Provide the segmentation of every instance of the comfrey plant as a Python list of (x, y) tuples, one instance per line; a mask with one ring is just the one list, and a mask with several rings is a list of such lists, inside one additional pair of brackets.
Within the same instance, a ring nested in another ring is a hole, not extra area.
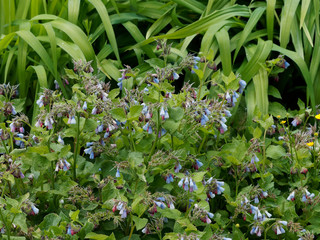
[[(257, 119), (255, 128), (248, 128), (249, 133), (244, 136), (236, 136), (233, 124), (243, 103), (242, 96), (245, 92), (246, 82), (238, 75), (225, 76), (216, 68), (211, 56), (188, 55), (183, 58), (172, 58), (171, 47), (166, 41), (158, 41), (159, 58), (154, 62), (147, 62), (150, 66), (146, 72), (126, 65), (120, 72), (117, 84), (106, 83), (95, 74), (90, 62), (74, 61), (74, 68), (65, 70), (64, 82), (72, 93), (72, 99), (65, 99), (56, 85), (55, 90), (43, 89), (35, 103), (37, 115), (32, 121), (20, 112), (18, 101), (12, 101), (17, 88), (7, 85), (1, 86), (3, 100), (0, 106), (3, 122), (0, 126), (1, 147), (0, 168), (1, 191), (0, 204), (0, 220), (1, 234), (8, 239), (19, 236), (29, 239), (175, 239), (224, 239), (260, 237), (266, 239), (291, 238), (310, 239), (319, 231), (313, 222), (318, 218), (319, 196), (315, 187), (318, 174), (316, 167), (318, 163), (317, 114), (313, 127), (305, 123), (313, 117), (309, 110), (308, 119), (300, 112), (287, 126), (288, 119), (268, 116)], [(177, 84), (183, 77), (185, 82), (180, 89)]]

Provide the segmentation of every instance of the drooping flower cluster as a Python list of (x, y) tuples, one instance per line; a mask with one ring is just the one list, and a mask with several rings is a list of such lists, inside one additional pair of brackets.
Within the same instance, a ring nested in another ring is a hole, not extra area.
[(210, 177), (205, 183), (205, 184), (207, 188), (207, 200), (211, 199), (209, 198), (213, 198), (217, 195), (221, 195), (224, 191), (225, 189), (223, 188), (224, 184), (224, 182), (223, 181), (219, 181), (215, 179), (212, 177)]
[(179, 181), (178, 186), (183, 188), (186, 191), (192, 192), (197, 190), (198, 188), (196, 184), (192, 178), (187, 176), (188, 177), (183, 178)]
[(126, 218), (128, 213), (127, 203), (122, 201), (119, 201), (113, 206), (112, 211), (114, 212), (119, 211), (119, 215), (120, 214), (122, 219)]

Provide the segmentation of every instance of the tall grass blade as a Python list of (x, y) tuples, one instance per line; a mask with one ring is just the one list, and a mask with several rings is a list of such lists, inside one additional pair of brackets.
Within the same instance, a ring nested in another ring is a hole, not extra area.
[(5, 62), (5, 68), (4, 77), (4, 81), (2, 82), (7, 83), (8, 74), (11, 66), (11, 64), (13, 61), (13, 57), (16, 51), (16, 47), (12, 48), (9, 51), (7, 58)]
[[(123, 24), (123, 25), (128, 31), (135, 40), (135, 41), (139, 43), (139, 42), (143, 42), (145, 39), (143, 35), (140, 31), (136, 25), (130, 22), (127, 22)], [(143, 51), (147, 54), (149, 58), (155, 58), (156, 56), (153, 51), (153, 50), (150, 45), (146, 45), (141, 47)], [(139, 48), (138, 46), (137, 48)]]
[(30, 47), (38, 54), (48, 68), (49, 70), (54, 76), (58, 82), (64, 95), (64, 96), (68, 96), (66, 91), (59, 76), (55, 74), (55, 70), (53, 69), (53, 65), (52, 61), (50, 57), (43, 46), (40, 42), (30, 31), (24, 30), (21, 30), (16, 32), (16, 34), (20, 37), (26, 42), (27, 42)]
[(81, 1), (79, 0), (68, 0), (68, 21), (69, 21), (74, 24), (77, 24), (78, 20), (78, 18), (80, 10), (80, 5)]
[(293, 20), (292, 24), (292, 28), (290, 32), (291, 34), (292, 42), (294, 46), (296, 52), (303, 58), (304, 58), (304, 54), (303, 43), (300, 29), (299, 28), (297, 17), (294, 17)]
[(244, 43), (245, 43), (248, 36), (251, 32), (253, 28), (254, 28), (264, 12), (265, 12), (266, 8), (262, 7), (258, 7), (260, 8), (255, 9), (245, 26), (245, 27), (241, 34), (239, 41), (238, 41), (234, 56), (233, 60), (234, 62), (240, 49)]
[(236, 16), (249, 17), (249, 12), (247, 7), (243, 6), (238, 6), (237, 5), (216, 11), (209, 15), (195, 22), (190, 24), (183, 28), (176, 31), (177, 32), (152, 37), (128, 49), (130, 49), (135, 48), (140, 45), (144, 45), (149, 43), (157, 39), (181, 39), (191, 35), (198, 34), (207, 30), (212, 24), (221, 22), (228, 19)]
[(121, 62), (119, 52), (115, 35), (109, 16), (108, 12), (105, 6), (101, 0), (89, 0), (89, 1), (96, 9), (98, 13), (99, 14), (105, 29), (107, 36), (112, 47), (118, 62)]
[[(36, 74), (38, 79), (36, 86), (36, 91), (35, 98), (38, 99), (39, 95), (38, 93), (42, 91), (44, 87), (45, 88), (48, 88), (48, 85), (46, 72), (43, 66), (41, 65), (37, 65), (39, 66), (31, 66), (26, 69), (30, 72), (35, 71)], [(39, 112), (39, 107), (36, 103), (36, 101), (34, 101), (33, 106), (33, 111), (31, 125), (34, 126), (36, 121), (36, 118)]]
[(274, 14), (275, 10), (276, 0), (267, 0), (266, 18), (267, 29), (268, 35), (268, 40), (272, 40), (273, 38), (274, 20)]
[(202, 14), (205, 9), (205, 5), (203, 5), (200, 1), (192, 0), (171, 0), (174, 2), (185, 7), (190, 9), (195, 12), (199, 14)]
[(284, 1), (284, 6), (281, 13), (280, 32), (280, 46), (284, 48), (286, 48), (287, 45), (289, 41), (290, 35), (291, 26), (293, 21), (294, 16), (295, 18), (295, 13), (300, 1), (301, 0), (288, 0)]
[[(56, 38), (57, 46), (66, 52), (71, 58), (86, 61), (86, 59), (80, 48), (75, 44), (74, 43), (65, 41), (57, 37)], [(46, 42), (50, 43), (50, 40), (48, 36), (39, 36), (36, 38), (42, 42)]]
[(261, 67), (261, 64), (265, 62), (271, 51), (272, 47), (272, 41), (268, 40), (269, 41), (264, 41), (260, 39), (259, 38), (258, 44), (254, 53), (248, 62), (248, 63), (238, 70), (241, 75), (242, 79), (248, 82), (251, 80), (254, 75), (256, 75)]
[(302, 0), (301, 7), (300, 22), (300, 29), (301, 29), (305, 20), (306, 15), (308, 11), (311, 1), (312, 0)]
[(231, 57), (230, 44), (230, 40), (229, 35), (226, 29), (224, 28), (222, 28), (218, 33), (217, 31), (216, 37), (219, 47), (220, 54), (222, 65), (223, 74), (226, 76), (229, 76), (232, 70)]
[(269, 103), (268, 96), (268, 85), (269, 81), (268, 80), (268, 76), (267, 71), (263, 68), (265, 67), (261, 67), (258, 72), (253, 78), (254, 87), (256, 96), (256, 102), (255, 102), (260, 111), (263, 115), (268, 114)]
[(149, 37), (154, 35), (158, 33), (172, 21), (171, 15), (170, 13), (175, 6), (172, 6), (169, 10), (164, 13), (164, 15), (163, 15), (152, 24), (148, 30), (146, 34), (146, 39), (150, 38)]
[(16, 12), (16, 19), (26, 19), (30, 6), (30, 0), (25, 0), (23, 1), (19, 1)]

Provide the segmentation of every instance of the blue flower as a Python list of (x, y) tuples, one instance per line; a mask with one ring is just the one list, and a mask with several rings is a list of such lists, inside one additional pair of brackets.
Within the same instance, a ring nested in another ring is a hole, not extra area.
[(173, 72), (173, 79), (175, 80), (179, 79), (179, 74), (178, 74), (175, 72)]
[(116, 178), (119, 178), (120, 176), (119, 168), (118, 170), (117, 168), (116, 174)]
[(227, 117), (231, 117), (233, 115), (229, 112), (231, 111), (225, 110), (224, 111), (224, 112), (226, 116)]
[(85, 101), (82, 108), (85, 112), (87, 109), (87, 102)]
[(159, 83), (159, 79), (155, 77), (153, 79), (154, 83), (160, 84)]
[(239, 84), (240, 85), (239, 92), (241, 94), (246, 86), (247, 84), (244, 80), (240, 79)]
[(58, 136), (58, 140), (57, 140), (59, 144), (64, 145), (64, 142), (60, 135)]
[(74, 116), (72, 116), (70, 123), (71, 124), (76, 124), (76, 120)]

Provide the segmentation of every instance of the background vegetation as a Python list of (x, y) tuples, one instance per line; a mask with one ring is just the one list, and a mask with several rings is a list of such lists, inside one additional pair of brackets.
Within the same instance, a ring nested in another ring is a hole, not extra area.
[[(155, 234), (145, 235), (149, 230), (166, 239), (184, 239), (206, 239), (216, 233), (216, 239), (240, 239), (263, 232), (265, 238), (276, 238), (286, 229), (287, 239), (313, 239), (313, 233), (319, 234), (318, 220), (319, 186), (318, 156), (319, 148), (317, 121), (320, 117), (317, 113), (320, 102), (320, 0), (268, 0), (264, 1), (210, 0), (164, 0), (160, 1), (130, 0), (0, 0), (0, 31), (1, 149), (1, 181), (5, 182), (0, 199), (1, 233), (22, 238), (58, 237), (100, 239), (158, 239)], [(177, 189), (178, 179), (181, 186), (187, 179), (200, 188), (194, 192)], [(169, 204), (177, 201), (176, 210), (163, 210), (163, 203)], [(157, 161), (163, 161), (170, 151), (170, 163), (157, 167)], [(144, 102), (149, 107), (150, 121), (145, 119)], [(261, 214), (268, 215), (268, 210), (275, 216), (266, 221)], [(181, 159), (183, 163), (181, 172), (174, 172)], [(14, 111), (26, 114), (30, 122), (22, 115), (15, 117)], [(206, 225), (211, 223), (210, 211), (214, 211), (214, 224)], [(194, 104), (195, 113), (189, 110), (189, 104)], [(165, 226), (163, 231), (156, 228), (157, 224)], [(166, 178), (175, 173), (174, 181)], [(60, 89), (61, 93), (51, 91), (47, 89)], [(145, 203), (140, 197), (149, 195)], [(99, 132), (99, 128), (106, 132), (107, 136)], [(214, 189), (217, 198), (211, 197)], [(109, 136), (109, 125), (113, 127)], [(96, 113), (100, 106), (102, 113)]]

